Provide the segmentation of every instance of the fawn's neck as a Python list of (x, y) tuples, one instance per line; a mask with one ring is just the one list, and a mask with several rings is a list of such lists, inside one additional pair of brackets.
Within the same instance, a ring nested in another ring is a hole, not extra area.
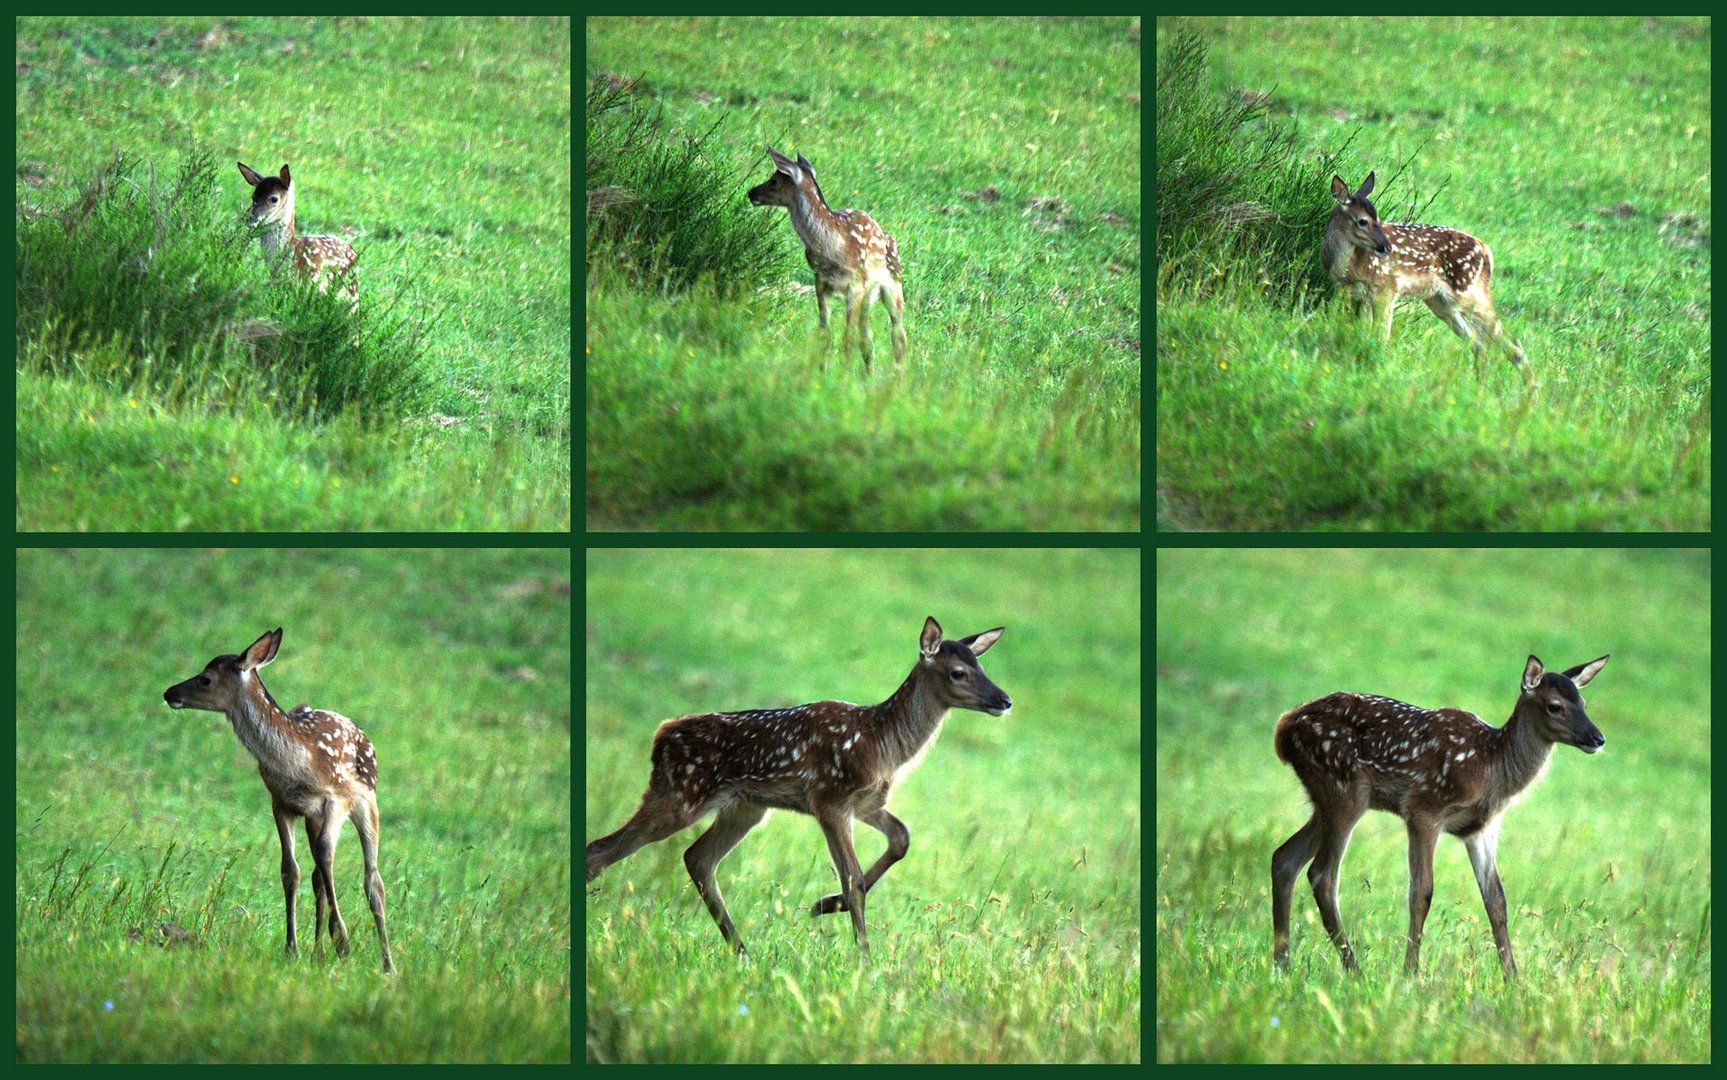
[(238, 737), (261, 765), (276, 773), (288, 773), (303, 769), (310, 758), (306, 746), (294, 736), (292, 724), (267, 690), (254, 670), (246, 674), (243, 689), (235, 706), (226, 713)]
[(789, 210), (793, 227), (809, 252), (826, 261), (844, 265), (847, 249), (841, 226), (812, 181), (798, 188)]
[(1346, 212), (1341, 207), (1334, 209), (1322, 242), (1322, 263), (1336, 280), (1346, 277), (1358, 250), (1349, 237)]
[(923, 752), (940, 727), (950, 708), (935, 697), (920, 663), (887, 700), (872, 710), (876, 722), (874, 732), (883, 754), (896, 769), (910, 763)]
[(1522, 718), (1519, 710), (1515, 710), (1497, 734), (1499, 756), (1495, 772), (1495, 789), (1501, 799), (1508, 799), (1518, 794), (1539, 778), (1549, 761), (1554, 745), (1540, 735), (1535, 723)]

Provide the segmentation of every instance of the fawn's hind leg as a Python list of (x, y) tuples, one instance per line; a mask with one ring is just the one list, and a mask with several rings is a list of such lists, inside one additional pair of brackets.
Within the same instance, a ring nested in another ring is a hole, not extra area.
[(848, 341), (856, 333), (865, 369), (870, 367), (873, 351), (869, 312), (872, 289), (860, 283), (855, 283), (846, 291), (847, 315), (846, 334)]
[(728, 912), (714, 876), (718, 864), (738, 842), (765, 817), (768, 808), (757, 803), (735, 802), (721, 811), (712, 826), (687, 849), (684, 855), (686, 867), (702, 898), (727, 943), (740, 952), (745, 951)]
[(650, 790), (634, 815), (618, 830), (588, 844), (586, 850), (587, 865), (586, 880), (591, 881), (606, 868), (646, 845), (668, 837), (698, 820), (702, 812), (700, 808), (691, 809), (675, 794), (658, 794)]
[(903, 363), (906, 350), (906, 336), (903, 325), (904, 298), (902, 286), (896, 282), (889, 286), (884, 287), (883, 292), (888, 308), (892, 324), (893, 346), (896, 364)]

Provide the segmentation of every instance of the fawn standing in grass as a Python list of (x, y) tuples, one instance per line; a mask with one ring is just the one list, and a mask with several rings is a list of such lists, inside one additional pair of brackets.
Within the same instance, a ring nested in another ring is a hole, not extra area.
[(326, 235), (296, 235), (294, 189), (288, 165), (284, 164), (278, 177), (262, 177), (243, 163), (237, 163), (242, 175), (254, 190), (248, 224), (264, 229), (259, 239), (267, 257), (288, 257), (296, 273), (313, 281), (320, 292), (327, 292), (331, 278), (339, 280), (344, 294), (357, 307), (358, 285), (353, 268), (357, 256), (350, 244), (342, 238)]
[(1593, 755), (1606, 739), (1588, 716), (1580, 692), (1606, 664), (1608, 655), (1556, 674), (1545, 670), (1539, 658), (1529, 656), (1513, 713), (1502, 728), (1493, 728), (1471, 713), (1455, 709), (1428, 710), (1379, 696), (1335, 692), (1285, 713), (1277, 722), (1273, 748), (1294, 769), (1312, 801), (1313, 815), (1272, 857), (1274, 963), (1287, 966), (1290, 910), (1295, 877), (1310, 860), (1309, 878), (1325, 928), (1351, 974), (1359, 969), (1341, 925), (1338, 897), (1338, 870), (1354, 826), (1370, 808), (1392, 812), (1405, 819), (1409, 840), (1409, 929), (1405, 968), (1412, 973), (1418, 969), (1420, 942), (1433, 891), (1432, 860), (1440, 831), (1458, 836), (1467, 848), (1507, 981), (1517, 976), (1508, 931), (1506, 899), (1495, 861), (1501, 814), (1545, 769), (1554, 744), (1567, 744)]
[(1460, 231), (1433, 225), (1381, 223), (1369, 196), (1375, 185), (1375, 174), (1370, 172), (1354, 195), (1335, 173), (1331, 185), (1335, 206), (1323, 239), (1322, 260), (1330, 275), (1353, 296), (1359, 312), (1373, 311), (1383, 319), (1388, 340), (1394, 303), (1402, 297), (1419, 298), (1480, 356), (1482, 333), (1493, 343), (1504, 343), (1514, 366), (1525, 360), (1523, 349), (1507, 335), (1495, 312), (1489, 291), (1493, 267), (1492, 253), (1484, 242)]
[(800, 154), (795, 162), (769, 148), (775, 171), (767, 181), (749, 190), (748, 197), (754, 206), (782, 206), (788, 209), (793, 227), (804, 244), (806, 259), (814, 274), (820, 326), (825, 330), (829, 324), (829, 304), (834, 293), (844, 294), (846, 309), (846, 340), (857, 333), (866, 370), (872, 359), (872, 347), (869, 306), (877, 296), (884, 298), (890, 314), (896, 363), (904, 360), (906, 341), (903, 325), (904, 304), (898, 246), (864, 211), (828, 208), (809, 162)]
[[(949, 709), (962, 708), (1002, 716), (1013, 701), (982, 672), (977, 660), (1004, 632), (1000, 627), (954, 641), (945, 640), (935, 619), (927, 618), (920, 638), (920, 658), (897, 692), (874, 707), (827, 700), (788, 708), (684, 716), (661, 724), (654, 738), (650, 784), (636, 813), (618, 830), (587, 845), (587, 881), (645, 845), (661, 840), (717, 811), (716, 822), (685, 851), (685, 866), (726, 941), (741, 954), (744, 950), (714, 879), (716, 865), (773, 808), (814, 815), (823, 830), (841, 890), (816, 902), (811, 916), (850, 911), (859, 952), (869, 958), (864, 916), (866, 892), (908, 851), (909, 831), (886, 807), (892, 784), (924, 754)], [(854, 817), (884, 833), (889, 847), (865, 874), (861, 869), (851, 841)]]
[(328, 931), (340, 956), (349, 954), (349, 936), (339, 910), (333, 880), (333, 858), (342, 821), (351, 820), (360, 839), (365, 869), (365, 889), (380, 941), (384, 972), (393, 971), (385, 924), (385, 897), (377, 865), (379, 822), (376, 799), (377, 766), (373, 746), (363, 732), (347, 717), (302, 705), (284, 714), (263, 684), (256, 671), (276, 658), (283, 631), (279, 628), (260, 637), (244, 653), (213, 658), (201, 673), (169, 688), (164, 695), (168, 706), (225, 713), (242, 744), (253, 754), (270, 795), (282, 853), (281, 873), (286, 905), (286, 952), (297, 953), (296, 900), (299, 871), (294, 855), (293, 818), (303, 818), (314, 859), (313, 888), (316, 903), (315, 948), (319, 948), (328, 910)]

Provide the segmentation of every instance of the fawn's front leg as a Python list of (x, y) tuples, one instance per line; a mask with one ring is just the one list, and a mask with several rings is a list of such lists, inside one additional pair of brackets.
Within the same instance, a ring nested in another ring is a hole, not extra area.
[(286, 918), (286, 954), (293, 955), (297, 953), (296, 915), (296, 894), (299, 881), (299, 873), (294, 854), (293, 817), (285, 805), (273, 797), (272, 809), (278, 830), (281, 849), (281, 876), (285, 898)]
[(824, 282), (818, 274), (815, 285), (820, 327), (825, 331), (829, 326), (829, 318), (831, 298), (834, 290)]
[[(903, 859), (909, 848), (909, 829), (897, 818), (883, 808), (873, 812), (859, 815), (858, 819), (882, 832), (888, 842), (887, 849), (864, 875), (861, 890), (866, 894), (891, 866)], [(848, 910), (844, 893), (825, 896), (815, 903), (811, 915), (816, 916)]]
[(855, 937), (862, 959), (867, 962), (870, 956), (865, 925), (865, 895), (862, 871), (853, 848), (851, 836), (851, 815), (846, 810), (822, 806), (815, 815), (826, 839), (839, 880), (844, 909), (851, 913)]

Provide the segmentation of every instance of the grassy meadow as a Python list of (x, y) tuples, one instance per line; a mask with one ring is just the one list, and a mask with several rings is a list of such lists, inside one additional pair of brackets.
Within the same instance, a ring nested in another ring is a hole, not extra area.
[[(1316, 18), (1163, 19), (1158, 24), (1157, 526), (1168, 531), (1708, 531), (1711, 526), (1711, 19)], [(1341, 302), (1319, 262), (1335, 172), (1354, 189), (1373, 170), (1381, 220), (1445, 225), (1481, 238), (1493, 251), (1492, 297), (1504, 322), (1529, 354), (1528, 381), (1497, 351), (1474, 360), (1467, 345), (1414, 298), (1399, 304), (1389, 345)], [(1189, 63), (1188, 34), (1202, 43), (1203, 62)]]
[[(1711, 1058), (1711, 569), (1707, 550), (1175, 550), (1157, 554), (1156, 829), (1157, 1057), (1160, 1062), (1704, 1062)], [(1596, 755), (1556, 745), (1546, 774), (1504, 815), (1498, 854), (1521, 983), (1506, 987), (1464, 845), (1442, 836), (1434, 858), (1434, 889), (1417, 978), (1403, 974), (1408, 912), (1407, 832), (1394, 815), (1370, 811), (1356, 827), (1339, 875), (1343, 924), (1363, 971), (1350, 979), (1322, 926), (1304, 873), (1297, 881), (1292, 909), (1290, 970), (1280, 977), (1272, 966), (1270, 854), (1307, 820), (1310, 808), (1297, 776), (1275, 756), (1272, 733), (1282, 712), (1339, 689), (1380, 694), (1425, 707), (1462, 707), (1499, 726), (1515, 706), (1525, 659), (1531, 651), (1557, 671), (1610, 652), (1613, 657), (1585, 692), (1589, 715), (1607, 739)]]
[[(951, 639), (1006, 625), (979, 665), (1015, 702), (1005, 717), (954, 711), (923, 763), (896, 786), (889, 806), (911, 830), (910, 853), (871, 890), (866, 910), (873, 962), (862, 965), (846, 917), (810, 918), (809, 904), (831, 891), (836, 877), (814, 818), (775, 812), (721, 863), (716, 878), (751, 957), (735, 961), (690, 882), (681, 856), (706, 822), (617, 862), (586, 888), (586, 1060), (590, 1062), (1138, 1062), (1140, 1054), (1140, 557), (1138, 551), (974, 550), (792, 551), (589, 550), (587, 570), (585, 838), (606, 835), (633, 813), (648, 781), (652, 736), (662, 719), (693, 712), (786, 706), (826, 698), (873, 703), (886, 699), (914, 666), (924, 616), (933, 614)], [(872, 863), (884, 848), (879, 833), (861, 824), (855, 831), (860, 862)]]
[[(570, 563), (567, 551), (176, 551), (24, 550), (17, 553), (16, 1056), (17, 1062), (568, 1062), (570, 1053)], [(278, 625), (285, 628), (280, 652), (261, 677), (285, 709), (304, 702), (350, 715), (376, 746), (381, 862), (395, 975), (385, 977), (363, 889), (361, 849), (351, 824), (341, 830), (333, 876), (354, 951), (345, 961), (313, 951), (312, 855), (298, 828), (300, 957), (286, 958), (278, 841), (256, 763), (220, 713), (169, 710), (162, 692)]]
[[(570, 22), (566, 19), (474, 20), (28, 17), (17, 20), (17, 270), (16, 527), (22, 531), (558, 531), (570, 528), (570, 204), (558, 182), (570, 157)], [(235, 161), (272, 176), (291, 165), (299, 232), (344, 235), (358, 252), (359, 312), (268, 273), (256, 236), (238, 224), (253, 195)]]
[[(1140, 24), (1138, 19), (589, 19), (586, 25), (587, 86), (612, 104), (589, 103), (586, 401), (587, 525), (596, 530), (791, 530), (806, 531), (1137, 530), (1140, 522)], [(884, 304), (874, 305), (874, 367), (842, 349), (843, 297), (828, 335), (819, 331), (811, 274), (786, 210), (751, 206), (745, 194), (774, 171), (765, 147), (809, 158), (829, 206), (863, 209), (897, 242), (903, 268), (908, 355), (895, 367)]]

